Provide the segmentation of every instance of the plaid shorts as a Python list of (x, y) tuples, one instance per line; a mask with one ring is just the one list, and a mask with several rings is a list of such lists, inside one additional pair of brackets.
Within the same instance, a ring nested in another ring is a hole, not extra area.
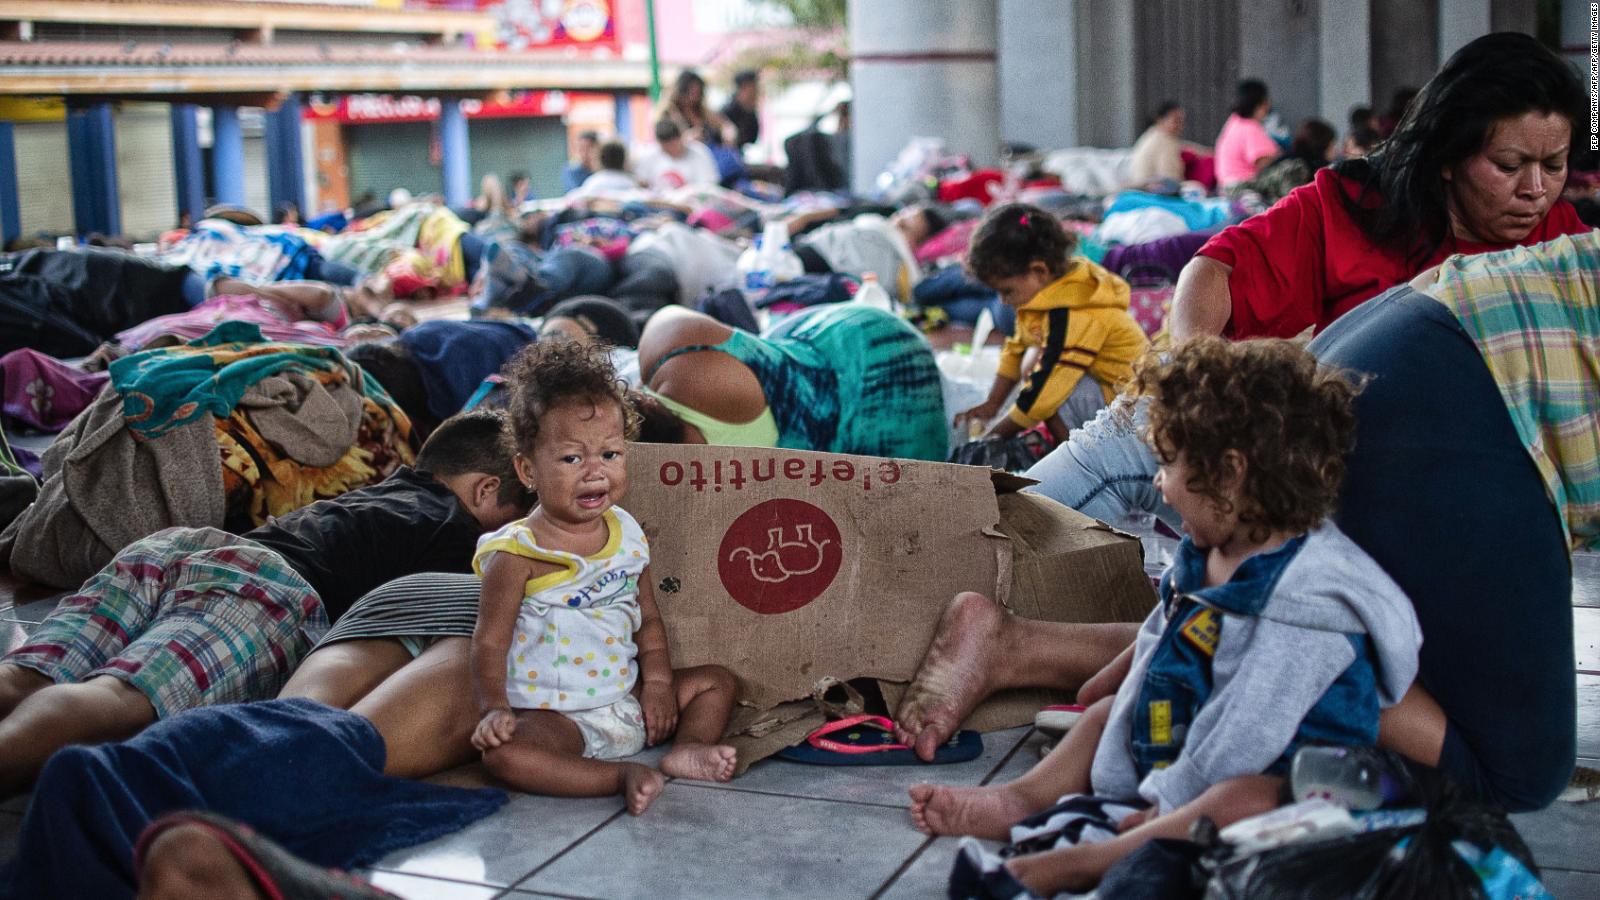
[(119, 678), (146, 695), (160, 717), (200, 706), (272, 698), (328, 625), (325, 609), (313, 588), (275, 552), (246, 539), (211, 528), (169, 528), (129, 545), (75, 594), (65, 598), (26, 642), (0, 660), (33, 669), (61, 684), (103, 675)]

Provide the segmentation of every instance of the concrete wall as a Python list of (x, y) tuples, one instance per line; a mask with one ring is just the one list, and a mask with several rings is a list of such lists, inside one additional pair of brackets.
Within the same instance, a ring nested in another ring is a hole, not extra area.
[(1538, 20), (1538, 0), (1491, 0), (1490, 31), (1516, 31), (1532, 35), (1536, 35)]
[(1345, 0), (1321, 0), (1319, 7), (1320, 55), (1319, 65), (1320, 79), (1318, 108), (1322, 117), (1336, 128), (1342, 136), (1346, 131), (1349, 111), (1356, 106), (1373, 104), (1370, 57), (1370, 14), (1366, 5)]
[(1046, 148), (1072, 147), (1078, 145), (1077, 12), (1080, 0), (999, 0), (998, 54), (1002, 138)]
[(1439, 62), (1443, 61), (1474, 39), (1488, 33), (1491, 29), (1491, 0), (1438, 0), (1439, 12)]

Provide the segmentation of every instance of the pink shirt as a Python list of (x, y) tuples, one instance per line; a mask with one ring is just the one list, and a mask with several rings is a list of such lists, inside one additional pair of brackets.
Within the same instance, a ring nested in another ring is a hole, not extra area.
[(1215, 145), (1215, 157), (1216, 173), (1219, 185), (1225, 187), (1250, 179), (1257, 173), (1253, 162), (1263, 157), (1278, 157), (1281, 153), (1281, 148), (1267, 133), (1263, 125), (1257, 120), (1231, 114), (1220, 132)]

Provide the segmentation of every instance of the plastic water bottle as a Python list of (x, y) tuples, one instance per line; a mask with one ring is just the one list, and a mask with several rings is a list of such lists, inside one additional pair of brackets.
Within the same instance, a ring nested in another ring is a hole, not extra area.
[(1295, 800), (1325, 799), (1351, 810), (1373, 810), (1405, 800), (1405, 788), (1376, 749), (1361, 747), (1309, 746), (1300, 749), (1294, 757), (1290, 772), (1290, 787)]
[(793, 250), (786, 223), (779, 221), (767, 223), (761, 240), (762, 254), (766, 262), (765, 268), (771, 273), (773, 284), (782, 283), (798, 277), (804, 272), (803, 262)]
[(763, 299), (776, 282), (768, 265), (768, 259), (764, 251), (764, 236), (757, 236), (752, 246), (743, 252), (736, 263), (740, 287), (748, 302), (754, 304)]
[(897, 310), (895, 302), (879, 282), (876, 273), (869, 272), (864, 274), (862, 282), (853, 299), (856, 303), (893, 313)]

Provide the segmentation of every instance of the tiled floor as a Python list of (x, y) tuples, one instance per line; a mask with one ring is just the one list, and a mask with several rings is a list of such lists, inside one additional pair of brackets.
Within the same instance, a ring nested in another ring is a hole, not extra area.
[[(567, 800), (518, 795), (503, 810), (461, 832), (387, 857), (373, 869), (378, 884), (414, 900), (475, 900), (545, 896), (591, 898), (667, 897), (730, 898), (801, 896), (909, 899), (942, 896), (956, 844), (952, 839), (927, 840), (911, 829), (905, 788), (921, 778), (967, 784), (1003, 782), (1017, 777), (1036, 761), (1041, 737), (1027, 729), (985, 735), (985, 753), (977, 761), (934, 769), (885, 767), (828, 769), (776, 761), (763, 762), (729, 785), (670, 782), (656, 805), (640, 818), (627, 817), (615, 799)], [(1557, 898), (1600, 898), (1600, 802), (1558, 805), (1546, 811), (1514, 818), (1543, 869), (1546, 882)], [(1600, 555), (1577, 559), (1575, 602), (1580, 763), (1600, 768)], [(0, 651), (11, 645), (50, 608), (50, 600), (0, 607)], [(0, 860), (11, 856), (23, 806), (16, 802), (0, 805)]]

